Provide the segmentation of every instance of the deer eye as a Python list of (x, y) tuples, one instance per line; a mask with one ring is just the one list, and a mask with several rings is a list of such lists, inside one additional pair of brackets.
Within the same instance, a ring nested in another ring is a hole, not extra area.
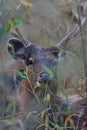
[(31, 58), (27, 59), (26, 62), (27, 66), (30, 65), (32, 65), (34, 62), (35, 61)]

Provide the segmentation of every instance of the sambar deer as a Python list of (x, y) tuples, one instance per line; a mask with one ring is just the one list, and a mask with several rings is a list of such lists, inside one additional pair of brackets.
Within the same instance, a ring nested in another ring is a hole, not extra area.
[[(32, 44), (28, 41), (25, 42), (28, 43), (24, 45), (22, 40), (15, 38), (11, 38), (13, 39), (9, 39), (7, 47), (9, 53), (13, 58), (18, 60), (19, 59), (23, 60), (26, 66), (26, 71), (28, 79), (26, 80), (22, 80), (19, 87), (19, 92), (17, 106), (19, 112), (27, 111), (33, 114), (29, 117), (27, 126), (26, 130), (35, 130), (36, 126), (37, 126), (40, 124), (40, 120), (38, 120), (38, 116), (36, 115), (40, 114), (40, 112), (46, 109), (47, 109), (47, 103), (45, 100), (46, 96), (49, 94), (50, 97), (51, 95), (51, 101), (56, 94), (57, 96), (57, 91), (58, 87), (56, 83), (57, 83), (56, 74), (56, 66), (58, 63), (58, 49), (56, 48), (40, 48)], [(24, 116), (21, 116), (21, 118), (24, 118)], [(42, 128), (43, 127), (39, 128), (42, 129)]]
[(47, 128), (47, 130), (50, 129), (48, 130), (52, 129), (51, 126), (47, 125), (46, 122), (48, 120), (49, 120), (46, 115), (46, 121), (44, 123), (44, 118), (40, 118), (40, 114), (45, 110), (48, 114), (49, 115), (49, 110), (50, 110), (52, 106), (53, 108), (54, 109), (56, 101), (57, 101), (57, 108), (61, 101), (61, 100), (56, 99), (58, 89), (58, 85), (56, 72), (57, 67), (56, 67), (59, 61), (59, 57), (61, 57), (65, 55), (66, 54), (65, 51), (63, 51), (59, 53), (59, 51), (58, 47), (64, 47), (66, 46), (65, 42), (69, 42), (67, 41), (78, 34), (81, 29), (81, 27), (85, 24), (86, 18), (85, 16), (81, 15), (80, 20), (78, 16), (78, 18), (80, 21), (71, 32), (70, 32), (65, 36), (63, 40), (60, 41), (57, 45), (57, 47), (48, 48), (44, 48), (38, 47), (27, 40), (21, 36), (18, 30), (19, 29), (16, 29), (17, 33), (13, 33), (14, 36), (16, 36), (16, 38), (13, 38), (9, 39), (7, 46), (8, 53), (16, 60), (20, 60), (24, 61), (26, 67), (26, 71), (27, 77), (24, 81), (24, 78), (20, 83), (19, 87), (19, 91), (17, 103), (17, 110), (22, 113), (19, 116), (19, 120), (22, 120), (24, 123), (23, 127), (21, 127), (25, 129), (23, 130), (34, 130), (36, 129), (43, 130)]

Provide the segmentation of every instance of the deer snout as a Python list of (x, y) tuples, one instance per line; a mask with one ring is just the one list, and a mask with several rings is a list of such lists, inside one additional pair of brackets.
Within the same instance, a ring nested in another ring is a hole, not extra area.
[(52, 79), (52, 77), (50, 76), (51, 75), (46, 72), (44, 72), (40, 74), (38, 80), (39, 83), (45, 83), (43, 84), (49, 83), (50, 83), (50, 82)]

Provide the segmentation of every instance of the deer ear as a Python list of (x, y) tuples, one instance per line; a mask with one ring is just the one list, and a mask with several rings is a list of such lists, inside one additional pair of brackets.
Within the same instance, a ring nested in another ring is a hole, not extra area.
[(17, 60), (18, 59), (24, 59), (25, 49), (24, 45), (23, 44), (19, 39), (15, 38), (12, 38), (8, 40), (7, 45), (7, 50), (11, 57)]

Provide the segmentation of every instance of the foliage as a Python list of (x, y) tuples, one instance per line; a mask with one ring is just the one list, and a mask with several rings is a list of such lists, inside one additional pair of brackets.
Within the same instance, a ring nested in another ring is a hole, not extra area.
[(22, 24), (23, 21), (21, 16), (12, 16), (12, 19), (6, 22), (6, 31), (8, 32), (12, 29), (13, 29), (17, 26), (21, 24)]
[(22, 17), (20, 16), (12, 16), (11, 20), (6, 21), (6, 25), (0, 25), (0, 37), (4, 36), (2, 35), (4, 34), (10, 32), (11, 29), (13, 29), (19, 25), (23, 23)]
[(32, 7), (32, 3), (30, 2), (25, 1), (27, 0), (20, 0), (20, 1), (23, 5), (28, 7), (31, 8)]
[(26, 80), (28, 80), (28, 76), (26, 72), (27, 71), (25, 71), (21, 69), (20, 71), (19, 69), (18, 75), (22, 78)]
[[(81, 103), (77, 103), (73, 105), (71, 105), (72, 103), (73, 102), (69, 100), (71, 104), (67, 104), (67, 108), (66, 111), (62, 111), (62, 107), (64, 106), (57, 104), (51, 104), (50, 105), (52, 92), (45, 90), (44, 102), (46, 106), (46, 108), (40, 112), (41, 123), (36, 129), (42, 128), (44, 125), (45, 129), (46, 130), (51, 130), (51, 125), (54, 129), (59, 130), (64, 130), (69, 129), (76, 130), (79, 124), (81, 123), (78, 123), (81, 118), (82, 120), (81, 113), (78, 111), (81, 111), (83, 105)], [(68, 0), (70, 1), (65, 2), (65, 3), (60, 9), (58, 4), (54, 4), (54, 5), (50, 7), (55, 7), (55, 14), (57, 14), (57, 11), (64, 13), (64, 17), (60, 18), (60, 15), (62, 14), (58, 14), (59, 19), (61, 24), (57, 25), (57, 31), (55, 26), (48, 25), (50, 24), (50, 23), (48, 19), (47, 19), (46, 24), (46, 26), (43, 25), (43, 21), (45, 21), (44, 19), (49, 18), (51, 16), (49, 16), (51, 11), (45, 12), (46, 13), (43, 12), (41, 16), (37, 17), (36, 14), (32, 13), (31, 12), (31, 17), (33, 14), (33, 16), (30, 22), (30, 29), (31, 29), (31, 26), (35, 28), (36, 30), (30, 30), (30, 33), (34, 32), (38, 35), (36, 35), (36, 39), (40, 38), (42, 39), (38, 39), (42, 42), (43, 41), (42, 38), (44, 39), (49, 36), (50, 42), (54, 45), (56, 41), (57, 44), (58, 36), (60, 40), (64, 34), (65, 36), (64, 32), (71, 30), (71, 25), (73, 29), (73, 23), (74, 24), (76, 24), (80, 21), (77, 20), (76, 14), (74, 11), (75, 15), (73, 15), (73, 12), (68, 12), (69, 10), (67, 9), (71, 9), (71, 3), (73, 3), (74, 7), (76, 3), (77, 5), (77, 2)], [(63, 82), (64, 80), (63, 84), (58, 84), (58, 86), (62, 93), (64, 99), (67, 100), (71, 93), (72, 94), (74, 92), (77, 94), (81, 95), (82, 98), (83, 96), (83, 101), (85, 98), (85, 91), (86, 81), (87, 77), (82, 76), (81, 78), (81, 82), (79, 84), (80, 79), (78, 79), (77, 83), (77, 87), (76, 84), (73, 88), (69, 82), (69, 80), (66, 84), (66, 75), (65, 73), (62, 77)], [(0, 38), (3, 38), (3, 35), (7, 35), (11, 30), (24, 24), (25, 22), (22, 16), (22, 14), (20, 15), (13, 13), (15, 14), (11, 14), (11, 15), (4, 23), (0, 23)], [(6, 114), (9, 116), (8, 117), (3, 116), (1, 117), (0, 118), (0, 122), (3, 122), (8, 125), (12, 125), (15, 123), (14, 122), (16, 111), (15, 107), (16, 103), (15, 101), (9, 102), (11, 103), (7, 104), (7, 107), (3, 106), (4, 115)], [(17, 7), (23, 6), (22, 7), (24, 8), (25, 12), (30, 11), (29, 9), (33, 8), (33, 10), (35, 9), (32, 3), (27, 0), (20, 0), (18, 5)], [(22, 69), (21, 68), (18, 72), (18, 76), (21, 77), (22, 80), (29, 80), (29, 78), (26, 71)], [(74, 42), (71, 41), (72, 44), (70, 49), (72, 52), (76, 52), (73, 54), (76, 55), (76, 53), (80, 53), (81, 55), (81, 49), (78, 49), (78, 47), (74, 45), (75, 40)], [(59, 109), (57, 113), (52, 112), (52, 121), (50, 121), (50, 116), (49, 112), (51, 109), (51, 107), (55, 107)], [(37, 111), (33, 111), (33, 110), (30, 112), (25, 112), (26, 117), (27, 121), (33, 114), (37, 114)], [(54, 76), (54, 74), (48, 67), (44, 66), (44, 69), (50, 76), (52, 79)], [(86, 117), (83, 121), (82, 126), (82, 130), (86, 130), (87, 128), (87, 119)], [(35, 90), (33, 90), (33, 94), (37, 97), (39, 102), (40, 100), (39, 95), (38, 98), (35, 92), (40, 88), (37, 88), (37, 86), (35, 86)], [(64, 27), (63, 22), (65, 25), (66, 19), (65, 21), (65, 17), (66, 15), (69, 19), (65, 26)], [(53, 22), (56, 23), (56, 18), (53, 14), (52, 16), (53, 18)], [(56, 37), (54, 34), (53, 30), (50, 30), (54, 28), (52, 27), (55, 27)], [(77, 120), (78, 125), (77, 123), (76, 125), (76, 121), (73, 117), (74, 114), (76, 116), (74, 116)], [(9, 45), (12, 49), (13, 47), (10, 43)], [(86, 41), (85, 35), (87, 32), (85, 32), (84, 37)], [(5, 94), (4, 100), (6, 100), (6, 96)], [(38, 30), (39, 33), (38, 33), (34, 31)], [(76, 43), (77, 42), (80, 40), (76, 39)], [(69, 26), (69, 22), (71, 22), (70, 27)], [(72, 66), (70, 70), (72, 70), (73, 72), (73, 70)], [(46, 16), (46, 18), (44, 17), (44, 13)], [(26, 20), (27, 22), (28, 20), (28, 16)], [(82, 105), (81, 107), (77, 107), (80, 105)], [(72, 17), (69, 15), (70, 13), (72, 16)], [(77, 72), (79, 76), (79, 74), (80, 72)], [(69, 60), (72, 62), (72, 59)], [(62, 31), (59, 30), (63, 30), (63, 34)], [(72, 78), (72, 74), (71, 77), (68, 78)], [(9, 112), (11, 112), (10, 115), (9, 114)], [(47, 12), (49, 15), (46, 14)], [(78, 39), (81, 39), (81, 35), (80, 38)], [(61, 3), (62, 2), (58, 3), (61, 4)], [(53, 3), (49, 4), (52, 5), (52, 4)], [(47, 7), (49, 6), (47, 5), (46, 5)], [(70, 8), (67, 7), (70, 6)], [(33, 37), (35, 37), (34, 34)], [(65, 64), (62, 65), (65, 66)], [(71, 72), (72, 71), (68, 72), (71, 73)], [(45, 87), (46, 89), (48, 88), (46, 87)], [(16, 114), (19, 115), (19, 113)], [(39, 117), (38, 114), (37, 117)], [(49, 28), (46, 27), (48, 26)], [(49, 41), (48, 39), (47, 42)], [(16, 56), (15, 59), (17, 58)], [(79, 67), (79, 62), (78, 65)], [(65, 69), (64, 72), (66, 71)], [(82, 74), (82, 69), (81, 71)], [(60, 121), (59, 123), (57, 122)], [(66, 26), (67, 24), (67, 28)], [(50, 31), (50, 35), (49, 33)]]

